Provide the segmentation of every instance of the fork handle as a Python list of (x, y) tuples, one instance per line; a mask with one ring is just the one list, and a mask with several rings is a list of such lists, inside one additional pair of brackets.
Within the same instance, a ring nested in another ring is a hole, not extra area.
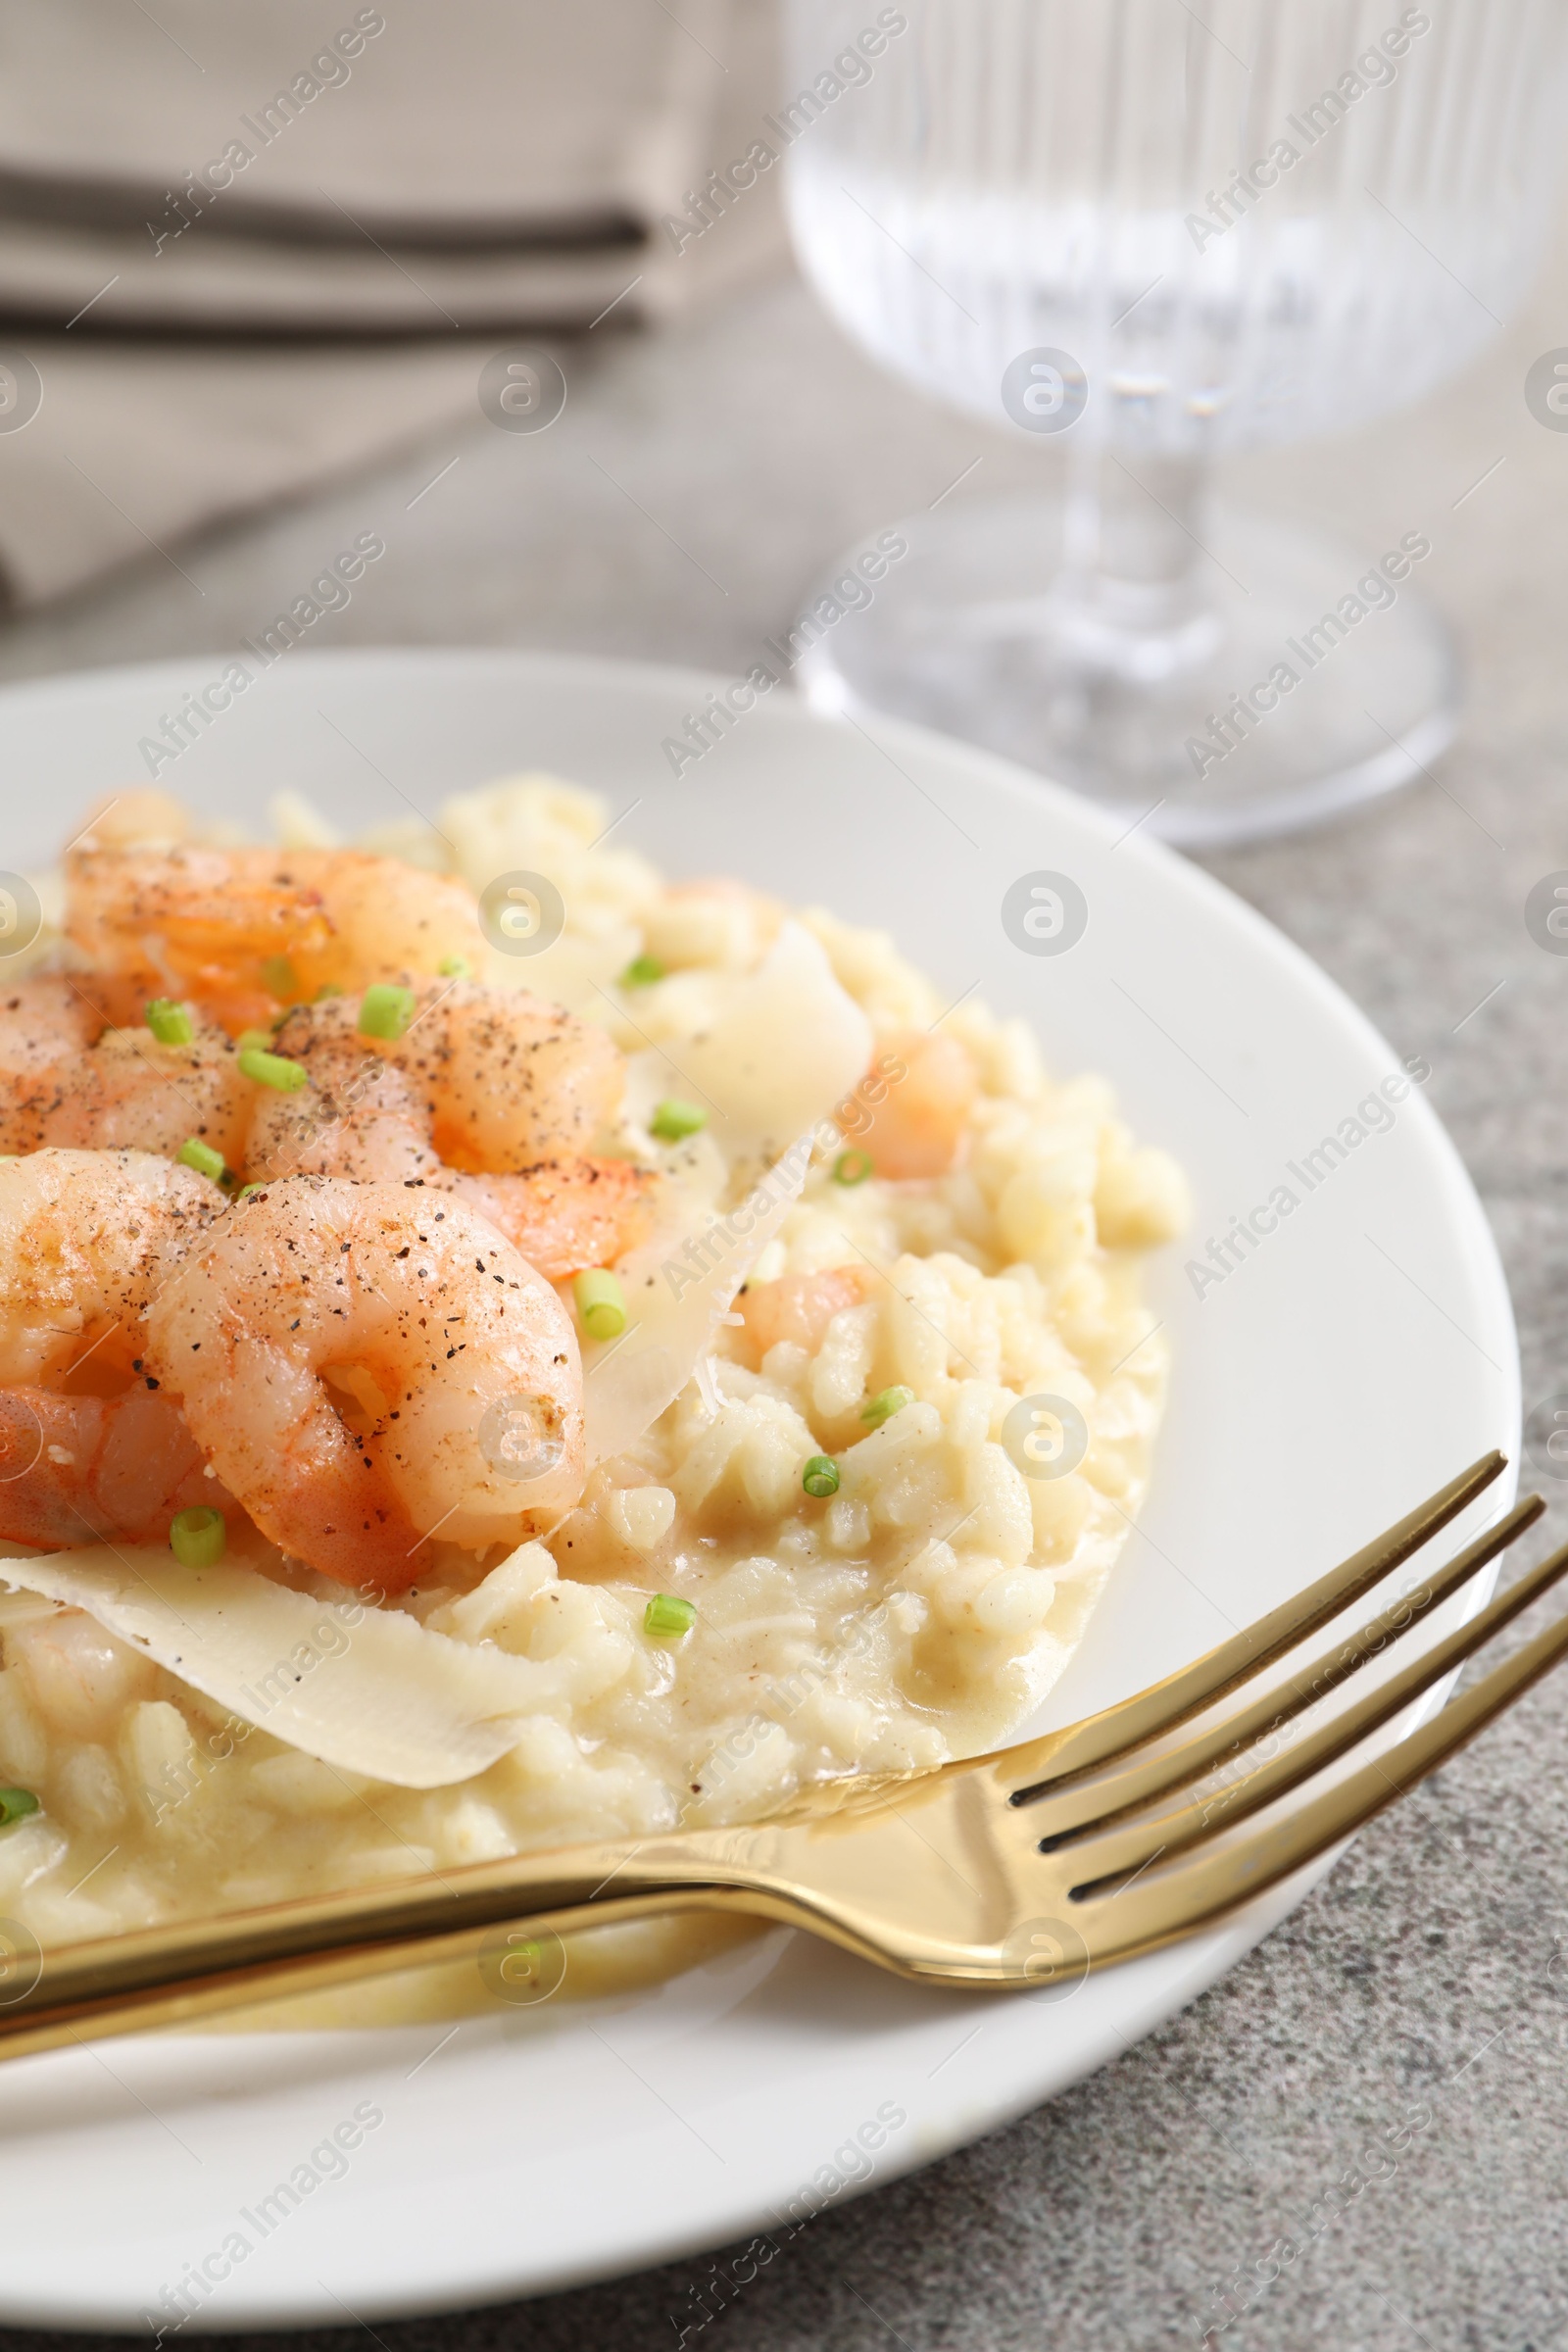
[(411, 1886), (359, 1889), (201, 1921), (162, 1926), (44, 1952), (16, 1922), (0, 1922), (0, 2061), (117, 2034), (191, 2025), (233, 2009), (417, 1967), (484, 1955), (488, 1943), (498, 1973), (506, 1966), (508, 1941), (526, 1930), (554, 1933), (684, 1910), (719, 1910), (786, 1920), (794, 1915), (773, 1891), (759, 1886), (739, 1853), (743, 1833), (715, 1832), (628, 1843), (561, 1849), (470, 1867)]

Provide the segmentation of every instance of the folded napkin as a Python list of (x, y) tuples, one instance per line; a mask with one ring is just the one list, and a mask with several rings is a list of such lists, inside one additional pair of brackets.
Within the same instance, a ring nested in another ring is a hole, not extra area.
[(509, 338), (664, 317), (779, 250), (778, 206), (765, 188), (715, 237), (676, 239), (661, 224), (747, 139), (775, 96), (768, 0), (467, 0), (457, 10), (439, 0), (252, 0), (243, 8), (181, 0), (0, 0), (0, 591), (21, 604), (60, 593), (117, 562), (226, 514), (313, 484), (474, 408), (479, 366)]

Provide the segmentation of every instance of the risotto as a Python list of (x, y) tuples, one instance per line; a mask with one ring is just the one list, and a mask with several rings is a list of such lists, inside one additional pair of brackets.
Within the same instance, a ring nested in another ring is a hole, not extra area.
[[(450, 799), (435, 830), (412, 823), (347, 848), (290, 795), (270, 851), (212, 836), (158, 793), (112, 803), (41, 894), (49, 918), (0, 1000), (0, 1910), (48, 1945), (568, 1842), (756, 1819), (822, 1776), (931, 1765), (1004, 1740), (1062, 1672), (1140, 1504), (1166, 1383), (1166, 1346), (1140, 1293), (1141, 1260), (1181, 1228), (1185, 1187), (1167, 1155), (1131, 1138), (1102, 1078), (1048, 1076), (1026, 1024), (944, 999), (884, 935), (724, 880), (666, 880), (612, 838), (596, 796), (534, 776)], [(581, 1938), (580, 1985), (682, 1964), (705, 1946), (692, 1920)], [(332, 2011), (366, 2018), (457, 2001), (457, 1979), (435, 1972)]]

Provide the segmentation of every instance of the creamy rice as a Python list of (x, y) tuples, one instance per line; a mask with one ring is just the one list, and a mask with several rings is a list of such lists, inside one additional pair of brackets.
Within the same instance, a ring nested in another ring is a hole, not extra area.
[[(1145, 1490), (1166, 1381), (1166, 1346), (1141, 1297), (1141, 1258), (1180, 1229), (1185, 1187), (1164, 1152), (1133, 1144), (1103, 1079), (1048, 1077), (1029, 1028), (967, 1000), (953, 1011), (885, 936), (810, 909), (802, 918), (879, 1038), (936, 1023), (968, 1054), (980, 1081), (960, 1166), (920, 1183), (838, 1182), (824, 1151), (748, 1287), (849, 1267), (864, 1292), (833, 1313), (813, 1346), (781, 1339), (759, 1358), (744, 1326), (728, 1324), (699, 1375), (628, 1453), (600, 1465), (566, 1519), (484, 1573), (452, 1550), (403, 1605), (434, 1632), (554, 1663), (553, 1703), (518, 1725), (511, 1752), (469, 1782), (422, 1790), (392, 1787), (321, 1762), (240, 1721), (84, 1619), (25, 1594), (0, 1601), (0, 1776), (37, 1793), (42, 1810), (0, 1835), (0, 1909), (49, 1943), (572, 1841), (756, 1818), (821, 1774), (928, 1765), (1004, 1740), (1055, 1680), (1080, 1638)], [(668, 888), (635, 852), (596, 841), (610, 817), (594, 797), (537, 777), (454, 799), (439, 827), (474, 889), (514, 868), (550, 874), (568, 910), (564, 933), (544, 955), (498, 959), (489, 978), (549, 993), (606, 1024), (628, 1054), (662, 1049), (676, 1064), (763, 959), (770, 915), (750, 894)], [(1014, 1408), (1044, 1395), (1079, 1410), (1089, 1449), (1064, 1476), (1025, 1475)], [(580, 1984), (677, 1965), (704, 1947), (703, 1931), (685, 1923), (600, 1939)], [(662, 1155), (694, 1196), (726, 1209), (756, 1171), (700, 1138)], [(452, 860), (440, 835), (402, 826), (367, 845), (432, 867)], [(649, 1637), (643, 1615), (652, 1592), (689, 1599), (696, 1624), (679, 1642)], [(838, 1460), (842, 1485), (829, 1499), (803, 1493), (802, 1462), (818, 1453)], [(277, 810), (286, 841), (322, 840), (319, 819), (294, 800)], [(643, 954), (668, 973), (612, 1004), (616, 976)], [(912, 1399), (867, 1435), (865, 1401), (897, 1385)], [(451, 2001), (455, 1981), (430, 1974), (417, 2004)], [(324, 1595), (335, 1589), (297, 1570), (289, 1581)]]

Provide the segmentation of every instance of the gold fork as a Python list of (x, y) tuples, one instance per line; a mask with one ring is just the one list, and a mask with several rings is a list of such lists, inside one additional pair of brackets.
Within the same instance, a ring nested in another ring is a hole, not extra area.
[(1220, 1706), (1386, 1578), (1468, 1505), (1506, 1465), (1490, 1453), (1336, 1570), (1163, 1683), (1070, 1727), (999, 1752), (922, 1772), (824, 1784), (785, 1814), (760, 1823), (543, 1851), (423, 1878), (40, 1952), (24, 1928), (0, 1922), (0, 2058), (101, 2035), (190, 2023), (220, 2011), (426, 1964), (473, 1956), (491, 1988), (509, 1999), (546, 1994), (564, 1967), (560, 1932), (683, 1908), (745, 1913), (806, 1929), (911, 1980), (966, 1987), (1047, 1986), (1183, 1936), (1256, 1896), (1351, 1834), (1443, 1762), (1568, 1652), (1568, 1616), (1557, 1621), (1422, 1726), (1336, 1780), (1324, 1775), (1527, 1607), (1568, 1569), (1568, 1544), (1518, 1579), (1470, 1621), (1344, 1706), (1311, 1721), (1310, 1712), (1512, 1544), (1544, 1507), (1532, 1495), (1390, 1608), (1235, 1705)]

